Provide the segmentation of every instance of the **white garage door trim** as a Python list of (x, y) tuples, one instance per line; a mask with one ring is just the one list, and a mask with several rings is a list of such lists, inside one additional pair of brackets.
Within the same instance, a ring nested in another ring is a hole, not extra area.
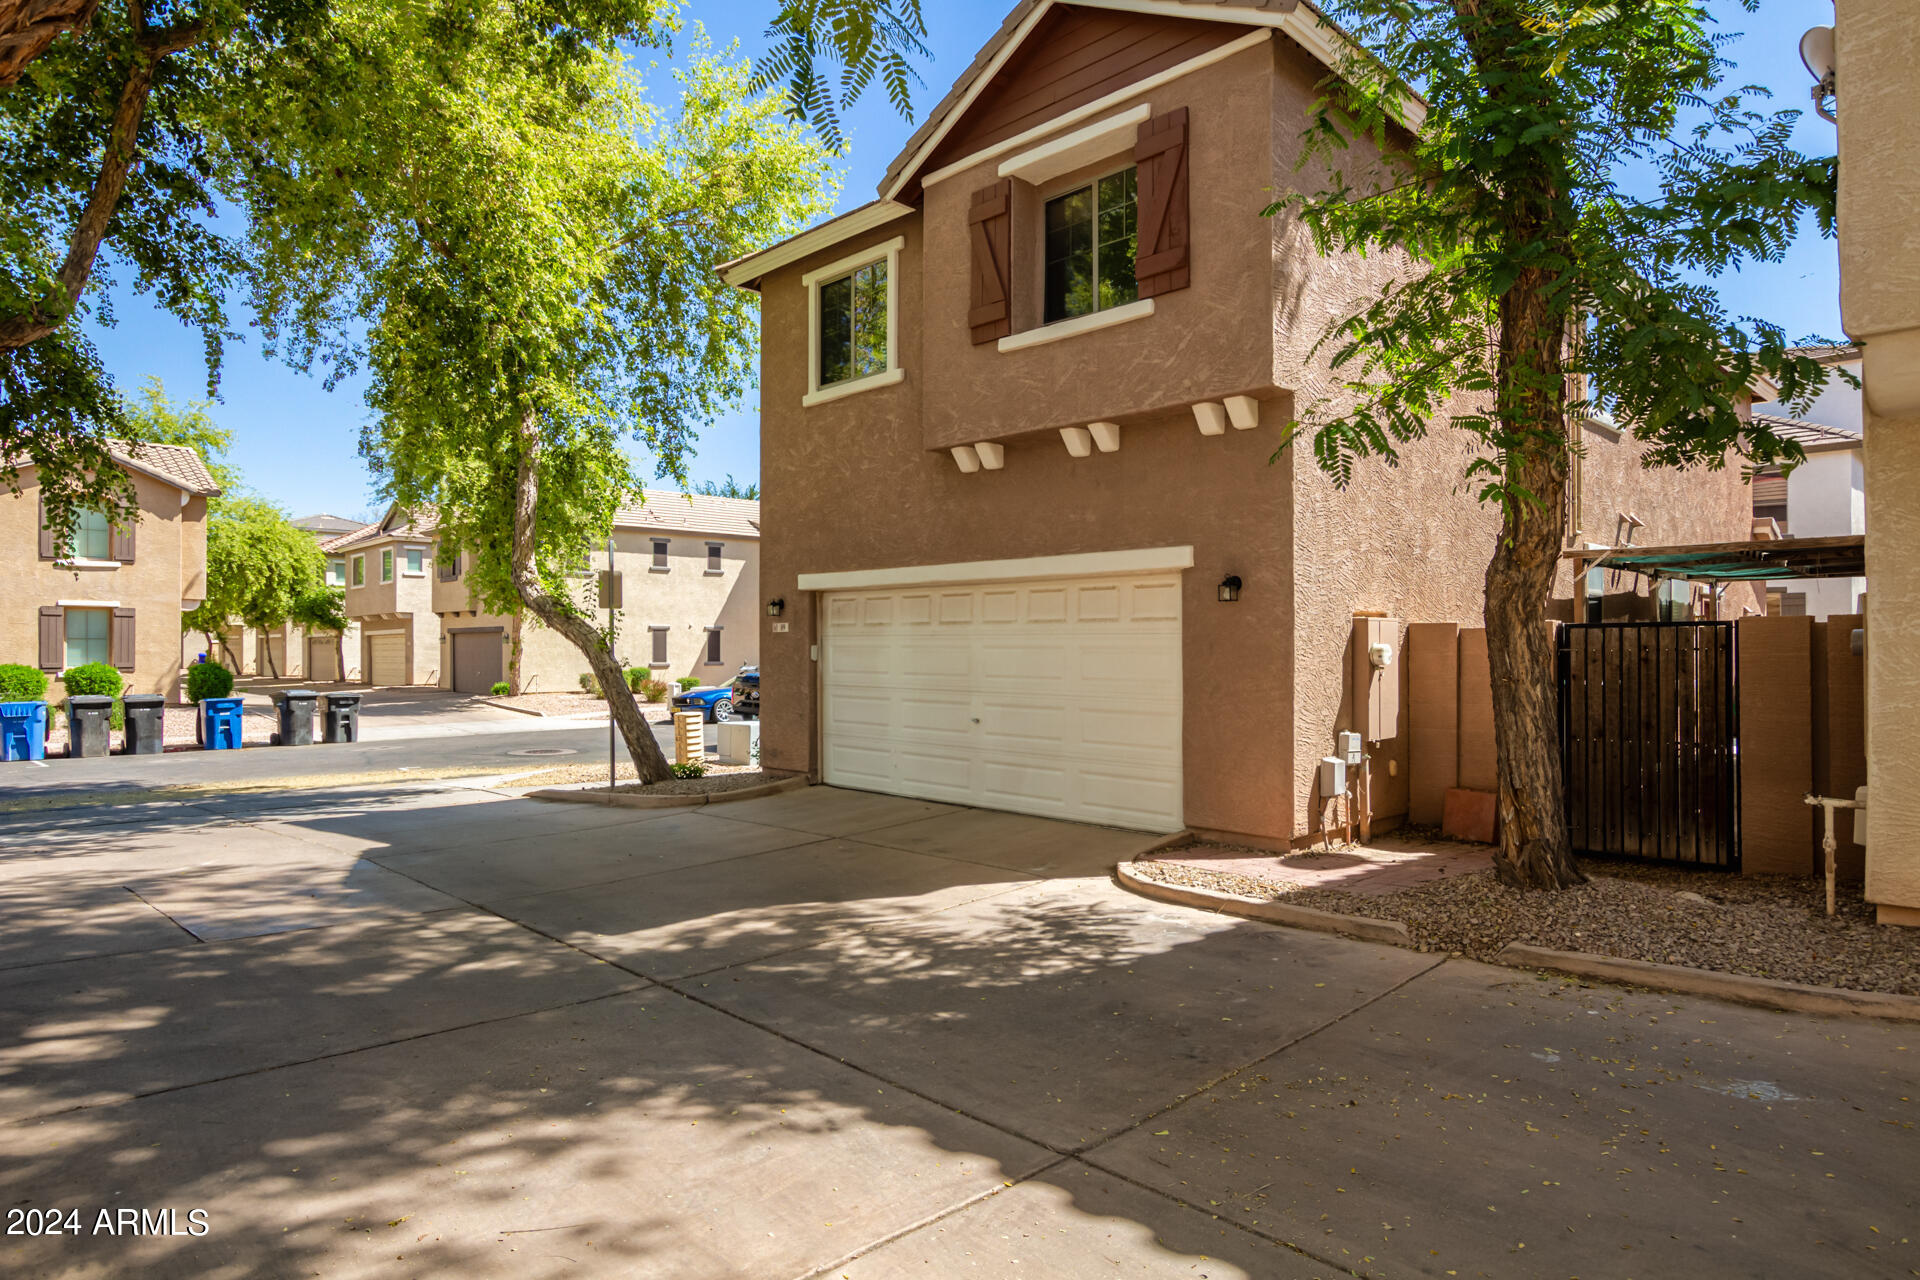
[(1180, 571), (1193, 567), (1194, 557), (1191, 545), (1129, 550), (807, 574), (797, 575), (797, 590), (834, 591), (903, 586), (975, 582), (982, 583)]
[(834, 592), (821, 601), (822, 777), (835, 785), (1108, 825), (1167, 832), (1183, 828), (1181, 577), (1164, 572), (1144, 575), (1015, 580)]
[[(377, 686), (405, 685), (408, 681), (406, 636), (404, 631), (395, 630), (368, 633), (368, 655), (369, 685)], [(384, 666), (381, 661), (383, 644), (394, 650), (387, 655), (388, 665)]]

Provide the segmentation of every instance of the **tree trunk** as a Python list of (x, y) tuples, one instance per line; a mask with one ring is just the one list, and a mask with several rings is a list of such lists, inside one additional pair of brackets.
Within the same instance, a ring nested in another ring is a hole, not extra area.
[[(92, 270), (136, 158), (138, 136), (160, 59), (199, 43), (212, 32), (205, 18), (154, 30), (145, 25), (145, 4), (135, 0), (128, 6), (135, 30), (132, 58), (116, 102), (108, 137), (104, 140), (100, 168), (70, 238), (68, 250), (57, 277), (60, 296), (42, 299), (13, 314), (0, 316), (0, 350), (18, 349), (56, 332), (72, 314), (89, 281)], [(44, 43), (31, 51), (29, 59), (45, 49)], [(0, 48), (4, 48), (5, 30), (0, 27)], [(8, 15), (0, 7), (0, 21)]]
[(1567, 321), (1546, 306), (1544, 282), (1538, 272), (1525, 272), (1500, 300), (1499, 415), (1505, 440), (1507, 493), (1499, 544), (1486, 572), (1484, 609), (1492, 684), (1500, 830), (1494, 868), (1501, 883), (1521, 888), (1562, 889), (1587, 879), (1573, 862), (1565, 822), (1553, 636), (1546, 614), (1563, 544), (1566, 513), (1566, 394), (1562, 352)]
[(84, 29), (92, 20), (101, 0), (0, 0), (0, 87), (15, 84), (27, 66), (41, 55), (63, 33)]
[(274, 663), (270, 641), (269, 637), (263, 632), (261, 638), (261, 646), (270, 678), (277, 680), (280, 676)]
[(611, 715), (621, 733), (642, 783), (660, 782), (672, 777), (671, 769), (643, 715), (606, 638), (586, 620), (544, 590), (535, 571), (534, 522), (538, 493), (537, 461), (538, 449), (537, 426), (530, 412), (520, 422), (513, 529), (512, 578), (522, 601), (545, 623), (577, 647), (587, 659), (607, 701)]

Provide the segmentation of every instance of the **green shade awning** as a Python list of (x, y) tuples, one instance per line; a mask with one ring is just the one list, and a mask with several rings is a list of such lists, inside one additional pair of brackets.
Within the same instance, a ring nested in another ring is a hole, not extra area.
[(1651, 578), (1670, 578), (1703, 581), (1749, 581), (1853, 577), (1866, 576), (1864, 535), (1656, 547), (1632, 547), (1582, 549), (1563, 552), (1563, 558), (1580, 562), (1580, 566), (1635, 572)]

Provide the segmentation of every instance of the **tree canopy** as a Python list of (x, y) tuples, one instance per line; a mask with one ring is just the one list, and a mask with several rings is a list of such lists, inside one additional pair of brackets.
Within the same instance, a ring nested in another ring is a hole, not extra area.
[[(1648, 465), (1714, 468), (1801, 458), (1799, 447), (1745, 415), (1751, 389), (1769, 379), (1788, 403), (1807, 400), (1829, 375), (1817, 361), (1792, 353), (1781, 327), (1762, 318), (1728, 315), (1709, 280), (1744, 261), (1778, 261), (1808, 212), (1833, 233), (1835, 161), (1798, 154), (1789, 140), (1796, 111), (1767, 112), (1726, 82), (1731, 69), (1699, 0), (1331, 0), (1322, 7), (1356, 38), (1311, 114), (1307, 153), (1333, 175), (1319, 190), (1279, 201), (1267, 212), (1302, 218), (1322, 252), (1397, 253), (1416, 266), (1340, 319), (1322, 341), (1342, 385), (1303, 413), (1290, 440), (1309, 437), (1318, 462), (1344, 485), (1361, 457), (1387, 458), (1442, 425), (1468, 433), (1478, 445), (1466, 475), (1503, 519), (1485, 587), (1504, 836), (1495, 867), (1511, 883), (1560, 886), (1580, 878), (1567, 852), (1555, 736), (1551, 647), (1543, 617), (1563, 546), (1571, 416), (1607, 411), (1642, 444)], [(1655, 173), (1654, 189), (1642, 193), (1624, 179), (1630, 165)]]

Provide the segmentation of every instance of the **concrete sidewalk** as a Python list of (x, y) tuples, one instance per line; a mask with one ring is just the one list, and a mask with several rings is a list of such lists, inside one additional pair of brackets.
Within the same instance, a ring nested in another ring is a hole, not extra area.
[(87, 821), (0, 817), (0, 1182), (13, 1208), (140, 1208), (206, 1212), (207, 1234), (0, 1236), (6, 1275), (441, 1275), (791, 1278), (1481, 1276), (1879, 1276), (1912, 1269), (1915, 1059), (1907, 1028), (1778, 1014), (1552, 979), (1157, 905), (1118, 890), (1105, 873), (1153, 837), (819, 787), (694, 811), (602, 809), (433, 790), (288, 794), (103, 811)]

